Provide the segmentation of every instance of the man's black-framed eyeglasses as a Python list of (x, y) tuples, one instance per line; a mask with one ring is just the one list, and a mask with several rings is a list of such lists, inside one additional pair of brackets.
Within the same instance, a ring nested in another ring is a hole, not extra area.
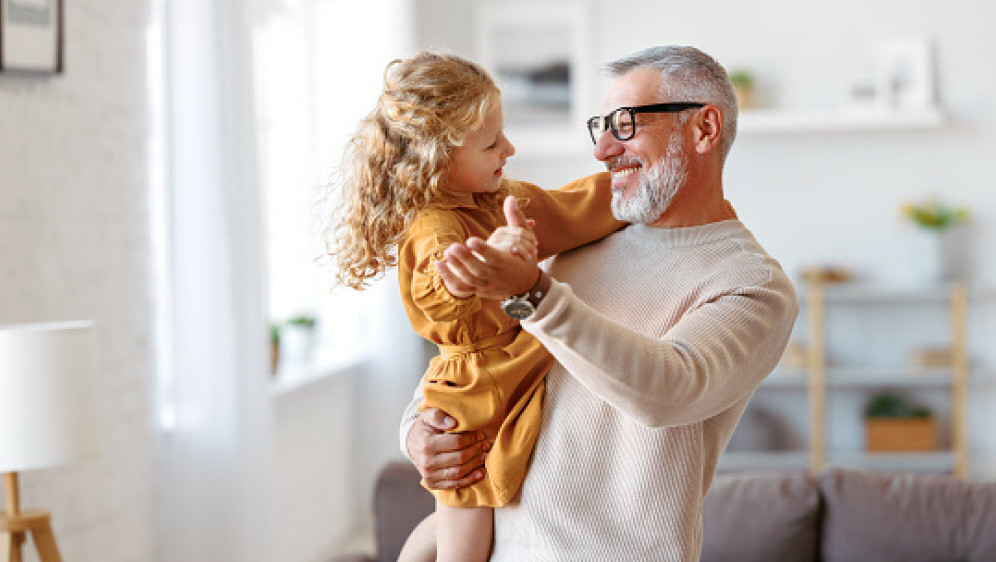
[(706, 103), (694, 102), (672, 102), (628, 107), (620, 107), (605, 116), (595, 116), (586, 121), (593, 144), (597, 142), (606, 129), (610, 129), (615, 138), (621, 141), (629, 140), (635, 135), (636, 129), (635, 115), (639, 113), (671, 113), (683, 111), (688, 109), (704, 107)]

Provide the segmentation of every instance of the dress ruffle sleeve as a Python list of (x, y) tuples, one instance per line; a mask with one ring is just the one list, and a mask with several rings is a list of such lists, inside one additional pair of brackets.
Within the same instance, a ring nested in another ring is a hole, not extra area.
[(436, 213), (432, 213), (422, 217), (414, 223), (409, 232), (409, 240), (415, 261), (412, 273), (411, 295), (414, 305), (432, 322), (448, 322), (472, 314), (481, 309), (481, 301), (480, 297), (457, 298), (448, 291), (435, 268), (435, 263), (442, 259), (445, 249), (454, 242), (464, 242), (467, 236), (457, 220)]

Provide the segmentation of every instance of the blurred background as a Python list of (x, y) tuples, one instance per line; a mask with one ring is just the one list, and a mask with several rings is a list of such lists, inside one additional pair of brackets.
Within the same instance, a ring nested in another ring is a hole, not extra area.
[[(989, 29), (996, 7), (976, 1), (879, 0), (819, 2), (717, 0), (709, 3), (625, 0), (526, 1), (444, 0), (42, 0), (62, 10), (63, 70), (57, 74), (0, 71), (0, 324), (91, 318), (97, 326), (101, 452), (74, 465), (22, 474), (22, 502), (51, 509), (55, 534), (66, 560), (327, 560), (344, 551), (369, 548), (372, 484), (381, 465), (400, 456), (397, 422), (432, 352), (413, 335), (403, 315), (392, 272), (363, 293), (332, 289), (321, 245), (324, 187), (333, 179), (344, 141), (378, 95), (386, 63), (424, 48), (452, 52), (480, 61), (499, 78), (507, 101), (507, 134), (518, 149), (505, 173), (551, 188), (599, 170), (583, 122), (602, 111), (605, 62), (652, 45), (693, 44), (718, 59), (742, 87), (740, 129), (726, 167), (725, 190), (740, 217), (797, 282), (804, 304), (787, 360), (758, 393), (723, 461), (722, 470), (802, 468), (833, 464), (946, 472), (977, 480), (996, 479), (996, 388), (994, 381), (996, 198), (990, 166), (996, 153), (996, 38)], [(872, 446), (866, 420), (896, 410), (935, 421), (925, 445)]]

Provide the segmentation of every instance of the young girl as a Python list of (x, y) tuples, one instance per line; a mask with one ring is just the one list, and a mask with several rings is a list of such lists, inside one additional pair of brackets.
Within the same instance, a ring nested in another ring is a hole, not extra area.
[[(486, 560), (491, 549), (493, 508), (505, 505), (519, 492), (540, 425), (543, 379), (553, 360), (547, 351), (503, 311), (499, 302), (450, 294), (434, 267), (450, 244), (475, 236), (484, 239), (504, 223), (500, 203), (508, 193), (522, 199), (525, 213), (535, 224), (538, 246), (515, 248), (520, 255), (541, 259), (603, 237), (621, 226), (611, 215), (609, 177), (604, 172), (551, 191), (502, 178), (502, 167), (515, 150), (504, 134), (500, 92), (489, 75), (478, 65), (455, 56), (421, 52), (410, 59), (393, 61), (385, 70), (385, 85), (374, 109), (363, 119), (346, 150), (342, 202), (333, 219), (329, 249), (338, 266), (337, 282), (358, 289), (393, 265), (397, 267), (404, 306), (415, 332), (438, 345), (441, 353), (432, 360), (422, 382), (426, 407), (439, 408), (458, 421), (454, 432), (483, 431), (491, 446), (485, 464), (486, 478), (461, 490), (432, 491), (437, 500), (434, 545), (439, 560)], [(432, 559), (432, 551), (413, 553), (408, 545), (403, 556)]]

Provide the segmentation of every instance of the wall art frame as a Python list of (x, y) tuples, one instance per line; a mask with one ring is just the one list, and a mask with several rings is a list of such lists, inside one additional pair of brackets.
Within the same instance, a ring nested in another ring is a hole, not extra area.
[(0, 0), (0, 73), (11, 74), (45, 75), (58, 74), (64, 72), (64, 0)]
[(567, 0), (536, 2), (525, 0), (490, 0), (479, 5), (477, 17), (477, 59), (496, 79), (502, 91), (506, 128), (512, 141), (526, 148), (523, 154), (535, 155), (553, 152), (581, 153), (590, 143), (584, 122), (593, 110), (592, 101), (593, 77), (596, 70), (591, 54), (593, 38), (590, 32), (591, 9), (587, 1)]

